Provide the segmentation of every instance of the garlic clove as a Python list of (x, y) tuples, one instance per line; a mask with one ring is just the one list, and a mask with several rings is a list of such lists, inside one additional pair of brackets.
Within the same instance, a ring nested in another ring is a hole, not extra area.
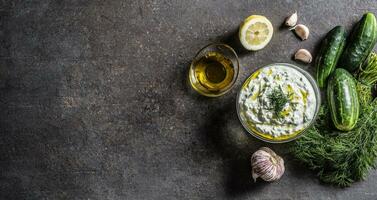
[(302, 39), (300, 40), (304, 40), (308, 39), (310, 32), (308, 27), (302, 24), (299, 24), (294, 27), (289, 30), (294, 30), (297, 35)]
[(285, 21), (285, 25), (291, 27), (295, 26), (297, 23), (298, 18), (297, 11), (295, 11), (295, 12), (288, 17), (287, 17)]
[(262, 147), (252, 155), (251, 159), (252, 171), (252, 176), (255, 182), (258, 177), (259, 177), (268, 182), (277, 180), (281, 178), (281, 177), (284, 173), (285, 169), (284, 164), (284, 160), (273, 151), (270, 149), (266, 147)]
[(294, 56), (294, 59), (297, 60), (301, 61), (305, 63), (311, 63), (312, 61), (312, 56), (310, 52), (308, 50), (304, 49), (301, 49), (297, 50), (297, 51)]

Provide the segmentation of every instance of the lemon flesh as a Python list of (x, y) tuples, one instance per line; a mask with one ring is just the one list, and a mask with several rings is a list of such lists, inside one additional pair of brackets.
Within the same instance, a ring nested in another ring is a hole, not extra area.
[(239, 32), (239, 36), (241, 44), (248, 50), (256, 51), (264, 48), (270, 41), (272, 37), (273, 33), (273, 27), (271, 23), (266, 17), (259, 15), (253, 15), (246, 18), (242, 24), (241, 24)]

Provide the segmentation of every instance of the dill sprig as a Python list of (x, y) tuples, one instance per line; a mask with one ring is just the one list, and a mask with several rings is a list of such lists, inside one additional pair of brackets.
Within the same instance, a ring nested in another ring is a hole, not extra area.
[(377, 100), (373, 100), (371, 103), (362, 105), (359, 119), (356, 126), (353, 130), (346, 132), (341, 132), (332, 127), (328, 109), (326, 105), (321, 106), (321, 110), (315, 124), (299, 139), (293, 143), (292, 152), (296, 159), (305, 164), (311, 169), (316, 171), (321, 181), (337, 185), (343, 187), (348, 186), (354, 182), (364, 179), (371, 168), (375, 167), (375, 163), (377, 156)]
[(377, 54), (373, 52), (372, 52), (365, 63), (360, 69), (358, 76), (358, 80), (367, 85), (372, 85), (377, 82)]
[(358, 81), (357, 80), (356, 89), (358, 94), (360, 105), (363, 106), (369, 104), (372, 100), (373, 99), (372, 92), (372, 87), (371, 85), (367, 85), (362, 83)]
[(269, 109), (273, 110), (274, 114), (279, 117), (280, 117), (280, 114), (284, 107), (289, 101), (289, 96), (285, 94), (284, 93), (281, 88), (282, 87), (276, 87), (269, 93), (267, 97), (271, 103), (272, 107)]

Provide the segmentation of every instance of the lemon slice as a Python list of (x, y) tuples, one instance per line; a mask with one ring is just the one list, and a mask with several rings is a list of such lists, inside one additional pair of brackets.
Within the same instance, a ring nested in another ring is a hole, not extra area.
[(244, 47), (245, 48), (249, 50), (256, 51), (264, 48), (270, 41), (272, 37), (273, 33), (273, 27), (271, 23), (266, 17), (259, 15), (252, 15), (247, 18), (244, 21), (240, 26), (239, 35), (240, 41), (241, 43)]

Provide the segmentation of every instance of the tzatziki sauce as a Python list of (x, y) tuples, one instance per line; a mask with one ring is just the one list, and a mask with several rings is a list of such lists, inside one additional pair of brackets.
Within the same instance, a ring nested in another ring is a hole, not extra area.
[(258, 134), (273, 139), (278, 139), (281, 137), (287, 138), (291, 135), (296, 135), (309, 126), (316, 114), (317, 104), (316, 94), (311, 83), (305, 75), (292, 67), (277, 64), (261, 68), (252, 74), (244, 84), (240, 92), (238, 100), (239, 112), (240, 119), (243, 124)]

